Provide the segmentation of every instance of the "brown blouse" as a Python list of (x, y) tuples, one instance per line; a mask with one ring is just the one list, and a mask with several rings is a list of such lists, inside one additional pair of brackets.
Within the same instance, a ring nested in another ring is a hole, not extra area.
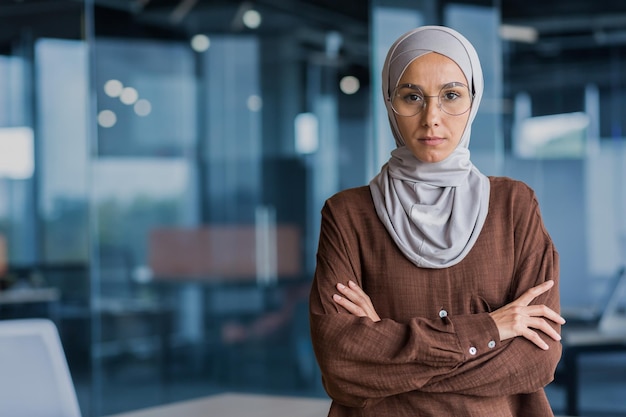
[[(559, 311), (559, 271), (558, 254), (543, 224), (535, 195), (531, 189), (521, 182), (502, 177), (491, 177), (491, 193), (488, 217), (477, 242), (465, 259), (458, 264), (444, 269), (426, 269), (417, 267), (401, 254), (377, 216), (368, 186), (345, 190), (328, 199), (323, 209), (316, 271), (310, 295), (310, 319), (313, 345), (322, 374), (325, 389), (333, 401), (328, 416), (368, 416), (383, 417), (420, 416), (541, 417), (553, 415), (543, 388), (552, 381), (561, 353), (561, 345), (540, 332), (550, 347), (546, 352), (520, 336), (500, 342), (497, 327), (488, 313), (518, 298), (524, 291), (549, 279), (555, 280), (556, 286), (533, 301)], [(346, 283), (353, 279), (365, 290), (382, 320), (378, 322), (351, 315), (332, 300), (338, 282)]]

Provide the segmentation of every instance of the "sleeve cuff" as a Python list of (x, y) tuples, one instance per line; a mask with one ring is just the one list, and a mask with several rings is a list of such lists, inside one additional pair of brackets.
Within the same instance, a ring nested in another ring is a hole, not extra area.
[(448, 317), (453, 325), (459, 341), (459, 345), (463, 353), (464, 361), (472, 361), (486, 354), (491, 353), (502, 346), (502, 342), (500, 342), (499, 332), (495, 323), (488, 313), (481, 313), (477, 314), (463, 315), (453, 317)]

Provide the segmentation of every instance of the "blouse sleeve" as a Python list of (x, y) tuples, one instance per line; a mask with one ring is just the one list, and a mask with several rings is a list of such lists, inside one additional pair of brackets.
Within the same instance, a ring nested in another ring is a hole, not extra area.
[[(316, 270), (310, 296), (310, 320), (313, 345), (322, 374), (324, 386), (330, 397), (345, 406), (364, 407), (386, 397), (415, 390), (429, 392), (451, 392), (485, 396), (494, 396), (536, 391), (551, 380), (560, 355), (560, 344), (543, 337), (551, 348), (545, 352), (521, 337), (500, 344), (498, 330), (488, 313), (460, 315), (439, 320), (416, 317), (404, 324), (386, 318), (378, 322), (351, 315), (332, 301), (336, 283), (352, 279), (361, 284), (359, 267), (351, 253), (355, 250), (345, 236), (327, 204), (323, 210)], [(527, 289), (548, 279), (558, 279), (558, 258), (549, 241), (541, 257), (528, 257), (518, 273), (514, 300)], [(558, 288), (556, 286), (534, 302), (545, 304), (558, 311)], [(494, 340), (495, 345), (484, 349), (468, 350), (466, 346), (472, 346), (477, 334), (482, 339)], [(533, 361), (524, 360), (532, 355)]]
[[(499, 343), (478, 362), (482, 365), (464, 363), (448, 374), (433, 378), (422, 390), (430, 392), (453, 392), (472, 395), (485, 396), (506, 395), (534, 392), (544, 387), (553, 380), (556, 367), (560, 359), (562, 350), (561, 343), (543, 334), (542, 338), (550, 348), (544, 351), (523, 337), (516, 337)], [(544, 304), (559, 313), (558, 262), (558, 254), (550, 244), (543, 254), (529, 260), (518, 274), (518, 284), (512, 301), (522, 295), (524, 291), (547, 280), (553, 279), (556, 285), (534, 300), (531, 304)], [(472, 328), (466, 324), (467, 316), (450, 318), (460, 328)], [(560, 335), (560, 325), (549, 321), (552, 326)]]

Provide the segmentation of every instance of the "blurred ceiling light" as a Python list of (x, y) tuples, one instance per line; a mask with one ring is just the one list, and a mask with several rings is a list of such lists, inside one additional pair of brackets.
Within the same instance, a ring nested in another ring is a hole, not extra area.
[(122, 92), (123, 88), (124, 88), (122, 83), (118, 80), (114, 79), (111, 79), (105, 83), (104, 88), (105, 94), (106, 94), (111, 97), (119, 97)]
[(354, 94), (359, 91), (360, 87), (360, 83), (358, 79), (354, 76), (344, 76), (340, 81), (340, 87), (341, 91), (345, 94), (350, 95)]
[(129, 105), (133, 104), (137, 101), (138, 97), (138, 93), (137, 90), (131, 87), (125, 87), (122, 91), (122, 92), (120, 96), (120, 101), (125, 104)]
[(262, 99), (260, 96), (256, 95), (252, 95), (248, 97), (247, 104), (248, 109), (253, 112), (257, 112), (261, 110), (262, 108)]
[(249, 9), (243, 13), (242, 20), (245, 26), (250, 29), (256, 29), (260, 26), (262, 19), (261, 15), (258, 11), (253, 9)]
[(102, 110), (102, 111), (98, 113), (97, 119), (100, 126), (104, 128), (108, 128), (112, 127), (116, 124), (117, 120), (116, 114), (113, 111), (109, 110)]
[(255, 29), (259, 27), (261, 23), (262, 19), (261, 15), (258, 11), (254, 9), (252, 4), (248, 1), (244, 1), (240, 3), (231, 22), (231, 29), (234, 31), (240, 31), (246, 28), (251, 29)]
[(191, 46), (194, 51), (199, 52), (199, 53), (204, 52), (209, 49), (210, 45), (210, 38), (207, 36), (203, 34), (198, 34), (194, 36), (193, 36), (191, 40)]
[(534, 27), (513, 25), (501, 24), (499, 30), (499, 34), (502, 39), (509, 41), (527, 43), (536, 43), (539, 37), (538, 31)]
[(134, 112), (139, 116), (146, 116), (150, 114), (151, 112), (152, 107), (150, 101), (149, 101), (145, 99), (139, 99), (134, 105)]

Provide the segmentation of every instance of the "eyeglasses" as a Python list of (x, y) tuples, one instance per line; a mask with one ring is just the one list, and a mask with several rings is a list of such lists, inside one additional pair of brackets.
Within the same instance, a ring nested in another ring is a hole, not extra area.
[(391, 105), (394, 112), (400, 116), (410, 117), (416, 115), (426, 108), (427, 97), (438, 97), (438, 108), (447, 114), (457, 116), (465, 113), (470, 109), (472, 102), (472, 96), (467, 85), (459, 82), (453, 82), (443, 86), (437, 96), (431, 96), (425, 95), (419, 87), (411, 84), (403, 84), (396, 87), (391, 98)]

